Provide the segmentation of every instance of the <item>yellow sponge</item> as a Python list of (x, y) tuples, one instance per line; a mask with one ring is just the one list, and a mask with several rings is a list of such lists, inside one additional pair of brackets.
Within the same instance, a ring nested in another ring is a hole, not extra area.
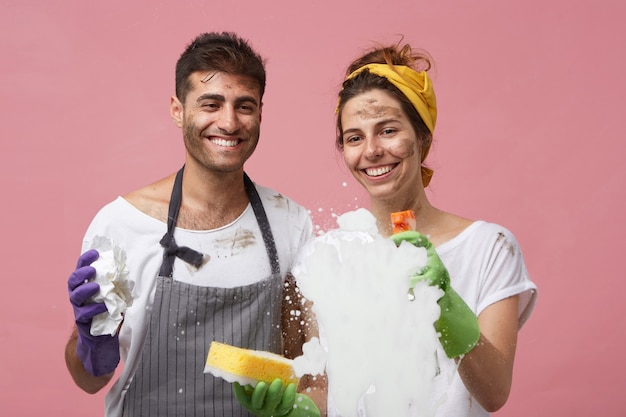
[(258, 381), (270, 382), (279, 377), (285, 384), (293, 383), (298, 385), (299, 379), (295, 375), (292, 366), (292, 360), (270, 352), (252, 350), (237, 347), (213, 341), (209, 350), (204, 371), (229, 382), (238, 382), (242, 385), (250, 385), (255, 386)]

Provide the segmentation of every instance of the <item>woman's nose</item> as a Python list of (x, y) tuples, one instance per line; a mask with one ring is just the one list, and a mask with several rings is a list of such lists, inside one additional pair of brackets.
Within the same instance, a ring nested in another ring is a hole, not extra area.
[(383, 153), (383, 149), (381, 145), (380, 141), (374, 138), (375, 139), (367, 139), (366, 142), (366, 156), (370, 158), (380, 157)]

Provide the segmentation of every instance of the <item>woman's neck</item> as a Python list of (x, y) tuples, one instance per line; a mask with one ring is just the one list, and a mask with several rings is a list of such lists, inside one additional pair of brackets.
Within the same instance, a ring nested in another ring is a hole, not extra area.
[(437, 213), (441, 211), (433, 207), (425, 196), (415, 196), (414, 198), (408, 199), (389, 201), (391, 200), (376, 200), (372, 199), (370, 202), (370, 210), (377, 220), (377, 225), (380, 233), (385, 236), (391, 235), (393, 230), (391, 219), (391, 213), (403, 211), (412, 210), (415, 214), (417, 230), (423, 230), (434, 221)]
[(393, 232), (393, 228), (391, 220), (391, 213), (408, 210), (413, 210), (415, 214), (416, 224), (416, 230), (428, 237), (435, 246), (437, 246), (454, 238), (474, 221), (451, 213), (449, 213), (441, 210), (431, 205), (427, 198), (424, 198), (393, 203), (380, 201), (371, 201), (370, 210), (377, 220), (378, 229), (380, 234), (384, 236), (390, 236)]

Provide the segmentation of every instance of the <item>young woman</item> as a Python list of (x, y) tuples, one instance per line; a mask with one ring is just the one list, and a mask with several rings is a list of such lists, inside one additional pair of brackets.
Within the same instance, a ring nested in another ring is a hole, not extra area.
[(369, 194), (371, 211), (376, 217), (380, 234), (392, 236), (391, 213), (408, 210), (415, 211), (417, 233), (395, 240), (408, 240), (413, 243), (425, 237), (420, 245), (430, 246), (429, 263), (431, 283), (448, 279), (456, 300), (465, 305), (477, 316), (476, 339), (461, 353), (448, 353), (439, 366), (455, 374), (451, 382), (439, 378), (437, 390), (447, 393), (445, 402), (437, 409), (437, 416), (484, 416), (503, 407), (509, 396), (518, 331), (529, 316), (536, 302), (536, 286), (530, 281), (518, 243), (509, 230), (496, 224), (466, 218), (434, 207), (424, 192), (434, 172), (423, 165), (432, 142), (437, 112), (435, 96), (427, 71), (432, 66), (428, 54), (414, 52), (409, 45), (376, 48), (354, 61), (348, 68), (337, 106), (337, 145), (350, 172)]

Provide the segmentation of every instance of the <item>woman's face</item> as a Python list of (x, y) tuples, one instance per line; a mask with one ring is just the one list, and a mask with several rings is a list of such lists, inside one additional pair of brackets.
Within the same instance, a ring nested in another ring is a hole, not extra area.
[(345, 103), (341, 115), (343, 147), (343, 155), (347, 166), (355, 178), (368, 192), (372, 199), (412, 198), (422, 186), (421, 171), (420, 145), (409, 119), (396, 99), (384, 90), (376, 89), (358, 95)]

